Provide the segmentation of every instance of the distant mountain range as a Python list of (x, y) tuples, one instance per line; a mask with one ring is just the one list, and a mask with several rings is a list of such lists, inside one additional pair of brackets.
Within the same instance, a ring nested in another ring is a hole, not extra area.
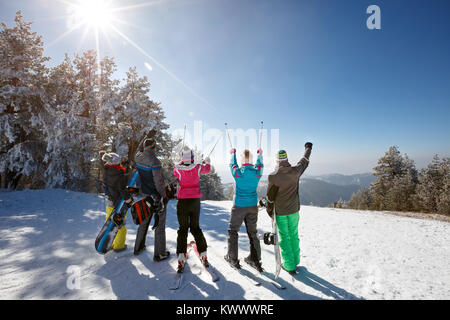
[[(375, 181), (375, 177), (369, 173), (364, 174), (345, 175), (339, 174), (332, 174), (317, 176), (306, 176), (300, 179), (300, 185), (299, 190), (301, 203), (307, 205), (321, 206), (323, 207), (328, 206), (340, 200), (346, 201), (350, 200), (351, 196), (360, 189), (369, 187), (372, 182)], [(267, 180), (261, 180), (258, 189), (258, 196), (261, 197), (265, 196), (267, 192)], [(225, 195), (229, 194), (230, 188), (233, 188), (234, 184), (229, 182), (228, 184), (224, 184), (225, 190)]]
[(305, 176), (305, 178), (324, 181), (328, 183), (342, 186), (355, 185), (365, 188), (369, 187), (371, 183), (375, 181), (375, 177), (369, 173), (364, 173), (362, 174), (345, 175), (339, 174), (332, 174), (316, 176)]

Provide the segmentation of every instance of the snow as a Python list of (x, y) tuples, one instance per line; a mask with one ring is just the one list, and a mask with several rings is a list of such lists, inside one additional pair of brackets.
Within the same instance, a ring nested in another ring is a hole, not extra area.
[[(182, 289), (175, 292), (167, 289), (174, 276), (177, 221), (176, 214), (176, 201), (170, 201), (167, 217), (167, 245), (172, 254), (170, 259), (162, 262), (153, 262), (153, 232), (149, 230), (146, 252), (136, 257), (132, 254), (136, 230), (129, 216), (128, 221), (127, 250), (120, 253), (111, 252), (104, 256), (97, 254), (94, 249), (94, 240), (104, 220), (104, 199), (98, 195), (55, 189), (12, 192), (0, 192), (0, 299), (218, 299), (222, 300), (241, 299), (450, 299), (450, 226), (448, 222), (391, 215), (385, 213), (302, 206), (300, 218), (301, 272), (294, 280), (285, 272), (281, 272), (281, 281), (288, 287), (281, 291), (264, 281), (260, 287), (253, 286), (225, 264), (222, 258), (225, 252), (229, 214), (232, 203), (228, 201), (202, 201), (201, 225), (209, 245), (209, 260), (215, 267), (221, 279), (214, 284), (202, 273), (196, 257), (190, 256)], [(271, 273), (275, 269), (272, 248), (262, 243), (263, 266)], [(248, 254), (248, 240), (243, 226), (239, 240), (241, 259)], [(266, 213), (261, 211), (258, 225), (261, 232), (270, 230), (270, 221)], [(79, 289), (68, 280), (79, 271)]]

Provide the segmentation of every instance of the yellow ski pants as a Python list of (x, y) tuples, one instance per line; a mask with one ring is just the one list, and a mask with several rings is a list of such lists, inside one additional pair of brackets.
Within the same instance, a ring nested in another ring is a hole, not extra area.
[[(112, 246), (113, 251), (114, 250), (119, 250), (124, 248), (125, 247), (125, 243), (127, 231), (125, 224), (118, 232)], [(104, 221), (108, 220), (109, 217), (114, 209), (113, 207), (106, 206), (106, 220)], [(124, 221), (124, 225), (126, 221), (126, 216), (125, 214)]]

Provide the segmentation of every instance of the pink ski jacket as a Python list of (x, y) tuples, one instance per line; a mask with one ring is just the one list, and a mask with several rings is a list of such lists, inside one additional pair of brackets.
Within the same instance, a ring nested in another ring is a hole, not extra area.
[(187, 199), (200, 198), (202, 197), (202, 193), (199, 187), (200, 175), (210, 173), (211, 167), (209, 163), (204, 164), (206, 165), (199, 164), (195, 164), (195, 163), (187, 166), (185, 165), (176, 165), (173, 172), (174, 177), (178, 178), (179, 182), (177, 194), (177, 199)]

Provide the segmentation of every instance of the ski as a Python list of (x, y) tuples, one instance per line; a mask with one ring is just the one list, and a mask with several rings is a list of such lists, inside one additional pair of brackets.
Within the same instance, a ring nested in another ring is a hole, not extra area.
[[(168, 286), (170, 290), (177, 290), (181, 288), (183, 278), (184, 270), (185, 268), (180, 272), (177, 271), (173, 280)], [(186, 256), (186, 260), (185, 264), (187, 263), (187, 259), (189, 255), (189, 253), (192, 248), (190, 244), (187, 245)]]
[(246, 267), (246, 270), (251, 269), (251, 271), (256, 272), (257, 272), (257, 276), (258, 276), (264, 280), (271, 283), (273, 285), (277, 288), (277, 289), (282, 290), (287, 288), (278, 281), (279, 280), (274, 279), (274, 276), (266, 271), (260, 272), (253, 266), (250, 264), (246, 262), (245, 261), (246, 266), (251, 267), (249, 268)]
[(286, 289), (286, 287), (282, 284), (279, 281), (279, 280), (273, 278), (273, 275), (265, 271), (262, 273), (260, 273), (261, 276), (268, 281), (274, 285), (277, 289), (282, 290)]
[(255, 279), (254, 278), (254, 274), (246, 270), (248, 274), (241, 269), (238, 269), (233, 266), (227, 261), (225, 260), (223, 256), (219, 256), (219, 255), (215, 253), (216, 256), (222, 259), (229, 268), (233, 270), (238, 272), (244, 279), (250, 283), (255, 286), (260, 286), (261, 284), (262, 283)]
[(208, 267), (204, 265), (202, 261), (201, 262), (200, 254), (198, 251), (197, 246), (195, 241), (193, 241), (190, 243), (190, 247), (193, 249), (200, 261), (204, 271), (211, 277), (212, 282), (215, 282), (219, 280), (220, 279), (216, 272), (215, 272), (213, 267), (209, 264), (209, 266)]

